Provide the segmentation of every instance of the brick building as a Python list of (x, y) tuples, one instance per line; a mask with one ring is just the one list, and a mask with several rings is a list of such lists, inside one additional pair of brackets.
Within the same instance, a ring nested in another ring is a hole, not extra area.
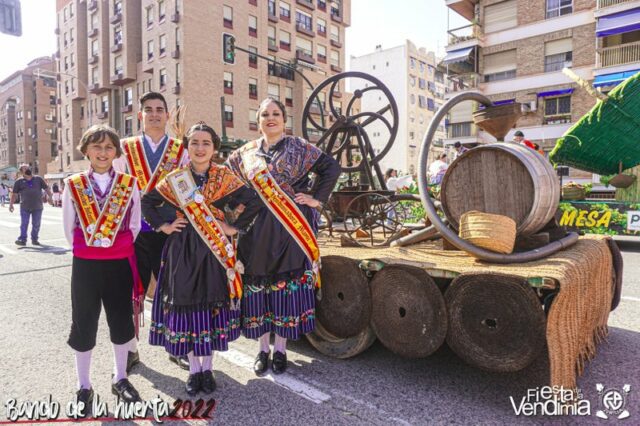
[(42, 57), (32, 60), (25, 69), (15, 72), (0, 82), (0, 169), (25, 163), (30, 164), (36, 174), (45, 175), (49, 171), (47, 165), (56, 154), (57, 149), (56, 112), (56, 81), (50, 74), (55, 66), (55, 61), (49, 57)]
[[(223, 33), (233, 34), (237, 46), (267, 57), (296, 66), (314, 85), (344, 68), (344, 33), (350, 21), (350, 0), (335, 1), (315, 0), (86, 0), (57, 0), (58, 63), (60, 99), (61, 160), (57, 157), (54, 164), (63, 164), (63, 173), (79, 170), (86, 165), (74, 147), (82, 133), (90, 124), (109, 123), (123, 135), (136, 134), (140, 129), (136, 114), (138, 97), (150, 90), (163, 92), (170, 107), (186, 105), (188, 123), (204, 120), (222, 133), (223, 126), (229, 138), (250, 139), (258, 136), (255, 114), (260, 100), (268, 96), (277, 97), (289, 107), (288, 132), (299, 134), (304, 104), (310, 91), (304, 80), (295, 73), (252, 55), (237, 51), (234, 64), (223, 63)], [(224, 95), (224, 108), (220, 103)]]

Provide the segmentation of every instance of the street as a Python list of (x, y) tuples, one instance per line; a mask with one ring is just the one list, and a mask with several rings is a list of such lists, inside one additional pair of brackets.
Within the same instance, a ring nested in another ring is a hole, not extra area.
[[(211, 396), (217, 400), (210, 419), (214, 424), (291, 424), (514, 424), (615, 424), (615, 419), (601, 420), (594, 415), (601, 408), (596, 385), (620, 389), (627, 383), (632, 387), (625, 405), (630, 414), (627, 424), (638, 424), (640, 417), (640, 375), (637, 370), (640, 351), (640, 244), (626, 243), (622, 246), (625, 266), (622, 301), (609, 318), (609, 336), (598, 348), (595, 359), (588, 363), (578, 382), (584, 397), (591, 403), (591, 416), (516, 417), (510, 396), (518, 405), (529, 389), (547, 384), (548, 362), (545, 355), (521, 372), (506, 374), (487, 373), (466, 365), (445, 346), (430, 357), (423, 359), (404, 359), (397, 357), (377, 342), (366, 352), (350, 360), (338, 360), (321, 355), (304, 340), (288, 343), (289, 370), (283, 375), (257, 378), (251, 369), (258, 346), (256, 342), (242, 338), (232, 344), (230, 351), (215, 355), (214, 366), (218, 388)], [(64, 419), (65, 406), (74, 398), (76, 379), (73, 351), (66, 344), (71, 322), (70, 279), (72, 257), (62, 233), (61, 209), (47, 206), (44, 211), (40, 239), (43, 247), (18, 247), (13, 243), (19, 232), (20, 211), (10, 214), (7, 208), (0, 208), (0, 333), (3, 342), (0, 378), (0, 424), (8, 421), (8, 401), (14, 398), (13, 404), (51, 400), (60, 403), (59, 419)], [(176, 399), (189, 399), (183, 388), (187, 373), (168, 361), (165, 350), (148, 345), (149, 318), (141, 332), (139, 348), (142, 362), (129, 377), (146, 401), (159, 397), (172, 408)], [(97, 345), (93, 352), (92, 379), (96, 394), (107, 403), (112, 418), (115, 400), (110, 390), (112, 354), (105, 317), (102, 313)], [(198, 423), (195, 419), (179, 423)]]

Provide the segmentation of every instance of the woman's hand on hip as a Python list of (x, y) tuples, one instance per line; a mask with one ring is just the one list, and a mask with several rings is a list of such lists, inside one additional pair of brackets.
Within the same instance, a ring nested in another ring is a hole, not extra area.
[(303, 193), (297, 193), (295, 196), (294, 201), (299, 204), (306, 205), (310, 207), (315, 208), (319, 207), (322, 203), (311, 196), (311, 195)]
[(171, 223), (165, 223), (158, 229), (168, 235), (172, 234), (174, 232), (181, 232), (188, 222), (186, 218), (177, 218)]

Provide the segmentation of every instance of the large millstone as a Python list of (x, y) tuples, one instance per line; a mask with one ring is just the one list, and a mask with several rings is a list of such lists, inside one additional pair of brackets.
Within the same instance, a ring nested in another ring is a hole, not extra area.
[(544, 312), (540, 302), (533, 290), (523, 278), (493, 274), (469, 274), (457, 277), (451, 284), (444, 295), (449, 316), (449, 326), (446, 340), (451, 349), (468, 364), (487, 370), (497, 372), (512, 372), (520, 370), (530, 364), (542, 351), (545, 345), (546, 322)]
[(357, 336), (369, 326), (371, 315), (371, 298), (368, 281), (364, 273), (359, 267), (356, 260), (340, 256), (323, 256), (321, 273), (322, 291), (322, 298), (316, 306), (317, 321), (321, 323), (323, 328), (332, 335), (339, 338), (345, 338)]
[(372, 325), (376, 335), (383, 345), (396, 354), (407, 357), (425, 357), (436, 351), (443, 344), (447, 331), (447, 317), (445, 304), (442, 294), (432, 278), (423, 270), (416, 267), (401, 265), (388, 265), (375, 274), (371, 282), (372, 301), (373, 305)]
[(364, 330), (355, 336), (347, 338), (339, 338), (330, 334), (324, 329), (320, 323), (316, 322), (316, 327), (314, 331), (306, 335), (307, 339), (314, 348), (325, 355), (341, 359), (351, 358), (363, 352), (371, 346), (375, 341), (376, 337), (371, 327), (367, 325)]

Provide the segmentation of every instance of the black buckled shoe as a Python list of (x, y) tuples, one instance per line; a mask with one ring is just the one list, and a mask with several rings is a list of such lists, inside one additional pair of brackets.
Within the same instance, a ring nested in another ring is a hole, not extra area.
[(78, 418), (84, 418), (88, 416), (92, 409), (92, 403), (94, 396), (94, 392), (92, 388), (88, 389), (82, 388), (76, 392), (76, 397), (78, 402), (84, 402), (84, 408), (81, 415), (78, 416)]
[(184, 370), (189, 370), (189, 364), (188, 357), (186, 356), (179, 356), (169, 355), (169, 360), (177, 365)]
[(210, 394), (216, 390), (217, 386), (213, 373), (210, 369), (201, 373), (201, 390), (206, 394)]
[(117, 396), (123, 401), (127, 403), (136, 402), (142, 401), (138, 392), (129, 381), (127, 378), (125, 378), (112, 385), (112, 393)]
[(268, 361), (270, 352), (261, 351), (257, 356), (254, 363), (254, 373), (259, 376), (264, 375), (268, 368)]
[(194, 374), (190, 374), (186, 382), (185, 387), (186, 392), (191, 396), (195, 396), (202, 388), (202, 373), (196, 373)]
[(126, 373), (129, 374), (133, 367), (140, 363), (140, 358), (139, 353), (138, 351), (134, 352), (128, 352), (127, 362)]
[(273, 355), (272, 364), (272, 370), (274, 374), (281, 374), (285, 372), (287, 368), (287, 360), (286, 353), (282, 353), (276, 350)]

